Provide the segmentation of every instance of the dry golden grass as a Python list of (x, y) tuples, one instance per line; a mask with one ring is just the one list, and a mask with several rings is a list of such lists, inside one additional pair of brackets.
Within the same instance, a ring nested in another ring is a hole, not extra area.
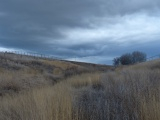
[[(160, 62), (158, 61), (139, 64), (127, 67), (127, 66), (121, 68), (111, 72), (101, 73), (92, 73), (77, 75), (71, 77), (63, 80), (59, 82), (53, 86), (48, 85), (48, 86), (36, 88), (28, 91), (24, 91), (18, 94), (14, 94), (2, 97), (0, 97), (0, 120), (160, 120)], [(5, 78), (12, 81), (13, 77), (10, 73), (3, 74)], [(17, 83), (16, 86), (20, 85), (23, 83)], [(31, 75), (35, 75), (33, 71)], [(7, 84), (3, 81), (2, 82), (3, 84)], [(7, 78), (6, 74), (9, 74)]]
[(44, 86), (48, 85), (46, 86), (48, 86), (52, 84), (54, 82), (50, 80), (46, 80), (46, 76), (39, 73), (35, 70), (35, 72), (33, 69), (31, 70), (24, 69), (26, 70), (16, 71), (8, 71), (4, 70), (3, 72), (0, 72), (0, 96), (3, 96), (7, 94), (11, 94), (21, 92), (23, 90), (28, 90), (32, 88)]
[(56, 60), (52, 61), (46, 60), (41, 60), (43, 63), (56, 66), (58, 68), (63, 68), (61, 69), (65, 70), (72, 67), (76, 67), (83, 68), (81, 66), (71, 63), (63, 61)]
[(78, 88), (94, 85), (100, 83), (100, 74), (99, 73), (95, 73), (93, 74), (89, 74), (77, 75), (72, 77), (67, 80), (67, 83), (71, 85), (73, 87)]
[[(0, 55), (0, 96), (5, 95), (5, 93), (9, 93), (18, 92), (22, 90), (22, 89), (38, 87), (49, 85), (49, 86), (54, 84), (58, 82), (62, 79), (73, 76), (74, 75), (85, 73), (93, 71), (93, 69), (91, 68), (86, 67), (69, 62), (54, 60), (46, 60), (38, 58), (35, 58), (35, 59), (25, 56), (21, 56), (13, 54), (6, 54), (6, 56)], [(97, 67), (98, 69), (98, 64)]]
[[(52, 66), (54, 68), (52, 72), (52, 74), (57, 75), (55, 76), (69, 77), (73, 75), (85, 73), (93, 71), (93, 69), (91, 68), (86, 67), (76, 64), (70, 62), (55, 60), (50, 61), (48, 60), (41, 60), (39, 61), (43, 63), (41, 64)], [(96, 71), (95, 69), (94, 71)]]
[(63, 75), (63, 71), (59, 68), (55, 68), (53, 71), (53, 74), (56, 75), (61, 75), (59, 76)]
[(61, 88), (62, 86), (55, 86), (55, 88), (51, 88), (51, 87), (40, 89), (36, 89), (32, 91), (27, 92), (22, 95), (23, 94), (20, 94), (16, 96), (9, 96), (1, 99), (0, 108), (0, 119), (3, 120), (71, 120), (72, 114), (72, 109), (71, 96), (68, 88), (67, 88), (63, 85), (63, 88)]
[(160, 69), (160, 60), (158, 59), (157, 59), (153, 61), (149, 61), (141, 63), (140, 63), (133, 65), (132, 65), (128, 67), (127, 65), (127, 68), (131, 69), (130, 68), (135, 70), (135, 69), (139, 70), (143, 69), (141, 70), (148, 69), (152, 70), (155, 69)]
[[(17, 95), (10, 96), (6, 96), (2, 98), (1, 97), (0, 110), (0, 119), (7, 120), (67, 120), (78, 119), (79, 118), (75, 115), (75, 111), (73, 111), (73, 92), (72, 86), (76, 84), (75, 83), (76, 79), (82, 77), (81, 81), (82, 80), (85, 79), (85, 81), (89, 81), (89, 85), (97, 83), (98, 80), (99, 82), (99, 76), (95, 75), (87, 74), (79, 76), (76, 76), (71, 79), (67, 79), (66, 81), (61, 82), (57, 84), (53, 87), (45, 87), (37, 89), (35, 89), (25, 92), (23, 92)], [(81, 86), (82, 85), (84, 81), (80, 82), (80, 78), (78, 83), (75, 85), (80, 84), (79, 86)]]
[(156, 98), (152, 97), (149, 102), (145, 102), (147, 101), (145, 99), (141, 104), (141, 108), (142, 106), (141, 110), (142, 114), (141, 115), (141, 119), (144, 120), (160, 120), (160, 101), (155, 100), (155, 99)]

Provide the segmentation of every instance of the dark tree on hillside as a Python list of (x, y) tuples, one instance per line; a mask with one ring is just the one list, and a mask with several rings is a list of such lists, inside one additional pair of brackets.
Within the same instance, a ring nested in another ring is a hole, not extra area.
[(124, 54), (120, 57), (120, 63), (123, 65), (128, 65), (133, 63), (132, 60), (132, 54), (128, 53)]
[(120, 59), (121, 58), (117, 57), (113, 59), (113, 65), (116, 66), (120, 65)]
[(128, 53), (121, 55), (121, 57), (117, 57), (113, 59), (113, 64), (114, 66), (123, 65), (127, 65), (134, 64), (139, 62), (143, 62), (146, 61), (146, 54), (142, 52), (136, 51), (135, 50), (132, 54)]
[(142, 52), (136, 51), (135, 50), (132, 54), (133, 61), (132, 59), (133, 63), (143, 62), (146, 61), (146, 54)]

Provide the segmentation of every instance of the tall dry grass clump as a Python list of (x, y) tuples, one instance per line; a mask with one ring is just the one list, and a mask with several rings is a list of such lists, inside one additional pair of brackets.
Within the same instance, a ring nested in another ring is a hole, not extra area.
[(47, 80), (45, 75), (41, 75), (39, 72), (38, 74), (36, 70), (24, 69), (25, 70), (17, 71), (9, 71), (5, 70), (2, 72), (0, 72), (0, 96), (3, 96), (7, 94), (11, 94), (21, 92), (23, 90), (28, 90), (32, 88), (46, 86), (48, 86), (53, 83), (52, 82), (51, 80)]
[[(131, 67), (122, 69), (119, 71), (106, 73), (100, 76), (100, 79), (97, 86), (99, 86), (97, 90), (94, 86), (76, 87), (77, 88), (74, 92), (75, 99), (74, 100), (74, 107), (76, 110), (78, 114), (77, 115), (79, 120), (159, 120), (160, 118), (160, 112), (159, 114), (160, 108), (160, 70), (155, 67), (155, 62), (153, 67), (150, 62), (149, 66), (141, 67), (141, 65), (137, 65), (135, 68)], [(140, 69), (137, 68), (142, 68)]]
[[(86, 74), (84, 75), (77, 75), (70, 79), (68, 79), (57, 84), (53, 87), (50, 86), (42, 88), (35, 89), (25, 92), (23, 92), (19, 94), (15, 94), (11, 96), (5, 96), (0, 99), (0, 120), (51, 120), (70, 120), (75, 119), (73, 120), (78, 120), (78, 116), (79, 114), (74, 105), (75, 96), (74, 95), (74, 90), (77, 89), (77, 85), (82, 87), (84, 84), (84, 80), (83, 79), (85, 79), (85, 81), (89, 81), (86, 87), (97, 83), (98, 79), (97, 75)], [(75, 84), (76, 79), (79, 82)], [(81, 77), (82, 77), (82, 79), (78, 79)]]
[(0, 120), (71, 120), (72, 118), (72, 103), (71, 96), (69, 90), (69, 88), (65, 87), (65, 85), (59, 85), (52, 88), (51, 87), (38, 89), (27, 92), (22, 95), (13, 96), (9, 96), (1, 99), (0, 108)]

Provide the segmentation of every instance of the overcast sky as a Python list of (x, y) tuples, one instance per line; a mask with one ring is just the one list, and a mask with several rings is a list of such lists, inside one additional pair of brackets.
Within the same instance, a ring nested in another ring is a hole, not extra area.
[(122, 54), (127, 52), (131, 52), (136, 50), (141, 51), (147, 53), (148, 57), (160, 53), (160, 0), (0, 0), (0, 51), (5, 50), (20, 50), (48, 54), (56, 56), (67, 59), (80, 61), (97, 63), (106, 64), (112, 64), (112, 59)]

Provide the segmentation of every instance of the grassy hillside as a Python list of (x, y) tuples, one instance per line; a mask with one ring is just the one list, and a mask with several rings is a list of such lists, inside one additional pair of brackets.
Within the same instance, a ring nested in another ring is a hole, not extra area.
[(53, 59), (48, 59), (24, 55), (20, 55), (11, 53), (4, 53), (0, 52), (0, 96), (2, 96), (6, 94), (11, 94), (15, 92), (19, 92), (23, 90), (29, 89), (37, 87), (42, 87), (46, 86), (51, 85), (51, 86), (58, 82), (74, 75), (75, 75), (86, 73), (90, 73), (100, 71), (104, 71), (113, 69), (111, 66), (101, 65), (92, 64), (75, 62), (65, 61)]
[[(160, 120), (160, 60), (156, 60), (148, 62), (130, 66), (123, 66), (118, 68), (113, 71), (106, 69), (105, 72), (87, 72), (75, 75), (65, 78), (53, 85), (46, 84), (45, 86), (41, 87), (37, 87), (33, 89), (25, 90), (17, 94), (12, 94), (0, 97), (0, 120)], [(70, 64), (77, 65), (81, 68), (86, 67), (80, 64), (72, 63), (68, 63)], [(43, 60), (40, 62), (47, 64)], [(16, 79), (21, 79), (18, 75)], [(62, 69), (66, 70), (67, 66)], [(45, 76), (42, 81), (46, 80)], [(1, 83), (5, 83), (3, 80)]]

